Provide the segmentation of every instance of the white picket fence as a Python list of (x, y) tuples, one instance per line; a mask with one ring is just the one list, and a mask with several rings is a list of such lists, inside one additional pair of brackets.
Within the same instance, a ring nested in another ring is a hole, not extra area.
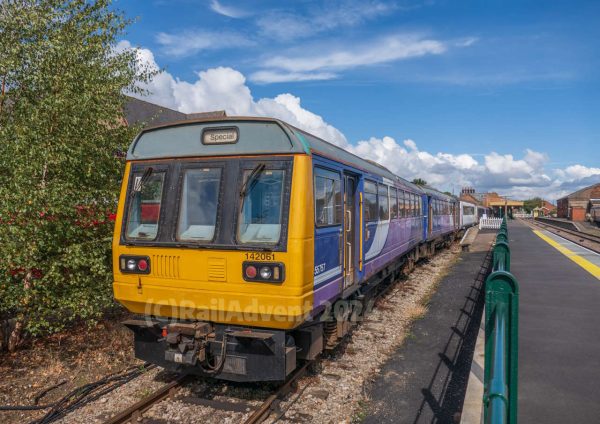
[(533, 214), (531, 213), (515, 213), (514, 216), (516, 218), (520, 218), (524, 219), (533, 218)]
[(500, 229), (503, 219), (501, 218), (481, 218), (479, 224), (479, 229)]

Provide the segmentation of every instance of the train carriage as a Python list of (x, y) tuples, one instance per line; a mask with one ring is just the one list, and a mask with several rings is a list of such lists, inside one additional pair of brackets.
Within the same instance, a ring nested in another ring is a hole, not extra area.
[(477, 206), (471, 202), (459, 201), (460, 221), (460, 225), (461, 229), (465, 229), (470, 227), (476, 225), (479, 221), (477, 210)]
[(423, 189), (404, 180), (385, 169), (276, 119), (230, 117), (213, 120), (186, 121), (143, 130), (132, 144), (128, 152), (113, 242), (115, 298), (140, 318), (124, 323), (135, 332), (135, 356), (171, 369), (234, 381), (283, 380), (296, 366), (297, 360), (312, 359), (347, 332), (352, 307), (338, 308), (342, 300), (359, 301), (378, 283), (397, 274), (400, 267), (412, 265), (418, 258), (432, 253), (439, 241), (447, 241), (457, 228), (455, 210), (449, 197), (432, 189)]
[(422, 187), (424, 192), (422, 196), (423, 200), (426, 226), (426, 239), (436, 243), (447, 242), (451, 240), (459, 228), (458, 202), (456, 198), (441, 192), (429, 186)]

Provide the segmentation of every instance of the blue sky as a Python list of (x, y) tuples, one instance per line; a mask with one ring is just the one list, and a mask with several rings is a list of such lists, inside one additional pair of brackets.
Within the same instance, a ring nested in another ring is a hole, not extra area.
[(284, 118), (357, 153), (379, 161), (407, 179), (419, 175), (447, 190), (465, 185), (523, 197), (539, 194), (552, 199), (600, 178), (600, 2), (534, 1), (381, 1), (371, 0), (309, 1), (134, 1), (115, 1), (115, 6), (138, 20), (128, 30), (123, 43), (142, 48), (141, 58), (165, 70), (165, 75), (150, 87), (153, 101), (185, 111), (225, 108), (231, 114), (262, 114)]

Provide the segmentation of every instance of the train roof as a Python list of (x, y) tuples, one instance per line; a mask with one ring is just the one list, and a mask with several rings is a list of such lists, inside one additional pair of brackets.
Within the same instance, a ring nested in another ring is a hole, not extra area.
[(421, 188), (426, 194), (431, 195), (443, 200), (449, 201), (453, 201), (458, 202), (458, 200), (455, 196), (449, 195), (429, 186), (421, 186)]
[[(138, 135), (128, 150), (127, 160), (141, 160), (176, 157), (221, 156), (247, 154), (291, 154), (295, 153), (316, 154), (344, 163), (372, 174), (386, 178), (399, 185), (421, 193), (421, 188), (396, 175), (380, 164), (361, 158), (331, 143), (278, 119), (255, 117), (211, 117), (209, 118), (171, 122), (145, 128)], [(221, 134), (225, 142), (208, 143), (205, 134)]]

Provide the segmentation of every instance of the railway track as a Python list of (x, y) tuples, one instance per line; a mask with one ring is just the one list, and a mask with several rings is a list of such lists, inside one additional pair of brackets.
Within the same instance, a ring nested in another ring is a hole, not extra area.
[[(192, 375), (181, 376), (152, 393), (130, 407), (107, 420), (105, 424), (122, 424), (132, 422), (136, 422), (143, 417), (144, 412), (148, 411), (151, 407), (169, 398), (174, 399), (177, 392), (189, 382), (193, 379)], [(277, 402), (282, 399), (294, 390), (295, 383), (303, 376), (312, 362), (306, 362), (301, 366), (295, 370), (289, 378), (262, 402), (244, 422), (246, 424), (255, 424), (263, 422), (271, 413), (275, 411)], [(185, 398), (189, 403), (195, 403), (210, 407), (214, 409), (233, 410), (232, 405), (225, 402), (212, 401), (201, 396), (193, 398)], [(237, 409), (237, 412), (245, 412), (245, 409)]]
[(564, 228), (552, 225), (545, 222), (522, 220), (529, 226), (543, 229), (549, 231), (562, 237), (597, 253), (600, 253), (600, 237), (581, 232), (564, 229)]

